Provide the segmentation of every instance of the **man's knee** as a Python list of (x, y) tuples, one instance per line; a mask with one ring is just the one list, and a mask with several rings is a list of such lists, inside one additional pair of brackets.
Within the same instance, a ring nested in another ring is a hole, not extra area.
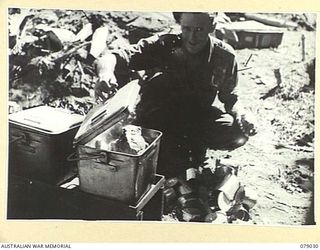
[(232, 150), (242, 146), (248, 141), (248, 137), (245, 135), (237, 124), (233, 124), (232, 126), (222, 126), (224, 125), (214, 123), (214, 124), (211, 123), (212, 126), (204, 131), (203, 137), (202, 137), (204, 142), (208, 148), (212, 149), (221, 150)]

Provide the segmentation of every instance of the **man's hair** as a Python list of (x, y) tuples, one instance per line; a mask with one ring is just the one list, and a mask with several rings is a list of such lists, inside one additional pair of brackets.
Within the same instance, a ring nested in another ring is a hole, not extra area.
[(217, 14), (216, 12), (212, 13), (206, 12), (173, 12), (173, 16), (175, 20), (179, 25), (180, 23), (182, 14), (184, 13), (197, 14), (208, 14), (211, 22), (212, 24), (214, 21), (214, 19)]

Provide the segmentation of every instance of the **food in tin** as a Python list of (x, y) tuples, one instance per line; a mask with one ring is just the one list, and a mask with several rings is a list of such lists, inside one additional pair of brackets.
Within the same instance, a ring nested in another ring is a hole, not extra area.
[(142, 134), (142, 129), (141, 127), (129, 124), (122, 127), (120, 133), (115, 138), (109, 139), (111, 138), (108, 136), (101, 137), (95, 141), (95, 148), (98, 149), (110, 151), (126, 153), (135, 155), (139, 154), (147, 148), (149, 144), (145, 139)]
[(145, 140), (143, 136), (142, 137), (142, 132), (141, 127), (133, 125), (127, 125), (122, 128), (122, 133), (120, 136), (120, 138), (111, 143), (111, 150), (114, 151), (127, 153), (132, 154), (138, 154), (147, 148), (149, 145)]

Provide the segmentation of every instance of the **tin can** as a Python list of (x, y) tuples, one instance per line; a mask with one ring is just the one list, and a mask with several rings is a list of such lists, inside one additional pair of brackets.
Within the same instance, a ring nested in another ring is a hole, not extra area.
[(174, 189), (172, 188), (167, 188), (163, 190), (164, 198), (165, 198), (165, 202), (168, 206), (172, 204), (176, 201), (177, 197), (177, 195)]
[(243, 207), (244, 205), (248, 210), (252, 208), (256, 205), (258, 197), (257, 193), (253, 190), (249, 189), (251, 188), (246, 187), (245, 189), (244, 196), (242, 200)]
[(231, 174), (233, 175), (231, 175), (227, 177), (219, 188), (218, 190), (222, 191), (227, 197), (230, 200), (234, 200), (236, 192), (240, 188), (240, 184), (239, 180), (236, 175)]
[(178, 179), (176, 178), (169, 178), (171, 179), (167, 179), (165, 183), (165, 187), (172, 188), (176, 187), (178, 184)]
[(239, 163), (236, 161), (231, 159), (225, 158), (221, 158), (223, 159), (217, 159), (216, 164), (218, 167), (224, 169), (225, 171), (233, 174), (236, 175), (238, 174)]
[(232, 206), (232, 203), (222, 191), (218, 190), (213, 190), (215, 191), (210, 191), (208, 197), (208, 204), (211, 210), (214, 211), (220, 211), (225, 212), (229, 210)]
[(183, 209), (182, 210), (182, 220), (188, 222), (202, 222), (203, 220), (203, 213), (200, 209), (196, 208), (185, 208)]
[(189, 193), (184, 195), (183, 195), (178, 198), (178, 202), (180, 207), (185, 208), (190, 207), (199, 208), (203, 208), (203, 204), (202, 206), (201, 202), (198, 197), (196, 197), (193, 193)]
[(235, 218), (244, 221), (249, 221), (250, 217), (248, 210), (241, 204), (236, 204), (230, 211), (229, 210), (227, 214), (234, 217)]
[(213, 221), (217, 219), (217, 213), (215, 212), (211, 212), (207, 214), (204, 220), (204, 221), (208, 223), (212, 223)]

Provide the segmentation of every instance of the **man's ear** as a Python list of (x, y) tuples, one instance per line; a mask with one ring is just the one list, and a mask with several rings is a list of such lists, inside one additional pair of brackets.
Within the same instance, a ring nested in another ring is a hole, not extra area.
[(217, 23), (212, 23), (212, 25), (210, 27), (209, 33), (215, 32), (214, 31), (216, 27)]

